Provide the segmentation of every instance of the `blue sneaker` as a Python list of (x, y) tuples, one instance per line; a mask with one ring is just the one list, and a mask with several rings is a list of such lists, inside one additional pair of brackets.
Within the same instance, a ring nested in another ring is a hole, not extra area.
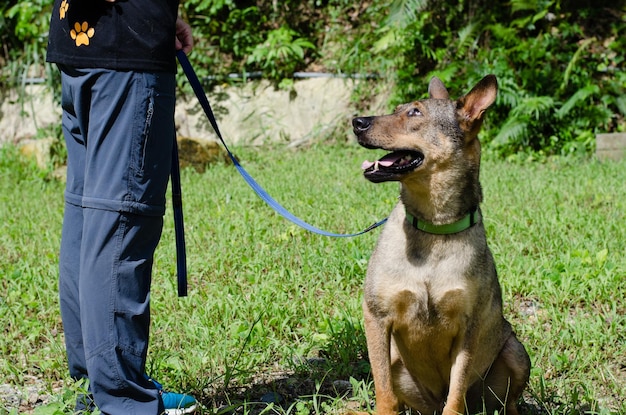
[(166, 415), (179, 415), (190, 414), (194, 412), (196, 408), (197, 402), (193, 397), (189, 395), (165, 391), (160, 383), (145, 375), (145, 377), (155, 385), (161, 396), (164, 406)]

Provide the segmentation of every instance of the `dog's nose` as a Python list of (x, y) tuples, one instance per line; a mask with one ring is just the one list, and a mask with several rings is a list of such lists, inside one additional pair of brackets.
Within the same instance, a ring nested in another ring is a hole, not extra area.
[(354, 133), (358, 135), (359, 134), (364, 132), (371, 128), (372, 124), (373, 117), (357, 117), (352, 120), (353, 129)]

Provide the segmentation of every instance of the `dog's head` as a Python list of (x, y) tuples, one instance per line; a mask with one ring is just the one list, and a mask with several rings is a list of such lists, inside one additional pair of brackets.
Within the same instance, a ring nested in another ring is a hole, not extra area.
[(373, 182), (396, 181), (405, 182), (417, 177), (421, 172), (430, 174), (449, 167), (463, 165), (477, 171), (480, 160), (480, 145), (477, 138), (482, 122), (484, 112), (495, 100), (497, 92), (497, 83), (495, 75), (487, 75), (470, 92), (455, 101), (449, 99), (449, 94), (442, 82), (436, 77), (432, 78), (429, 87), (429, 98), (398, 106), (392, 114), (380, 116), (358, 117), (352, 120), (353, 130), (360, 144), (366, 148), (387, 150), (388, 154), (375, 162), (363, 162), (364, 177)]

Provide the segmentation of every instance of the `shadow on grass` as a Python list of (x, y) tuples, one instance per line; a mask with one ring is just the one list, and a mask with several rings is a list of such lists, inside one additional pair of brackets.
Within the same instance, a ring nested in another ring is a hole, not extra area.
[(361, 373), (361, 376), (341, 376), (331, 367), (331, 363), (323, 358), (306, 359), (295, 371), (268, 371), (261, 375), (256, 375), (247, 385), (229, 387), (225, 389), (205, 390), (198, 398), (208, 414), (247, 414), (256, 415), (264, 413), (291, 414), (315, 414), (336, 412), (343, 410), (357, 410), (364, 411), (372, 408), (373, 403), (368, 391), (373, 389), (368, 361), (360, 361), (355, 364), (354, 373)]

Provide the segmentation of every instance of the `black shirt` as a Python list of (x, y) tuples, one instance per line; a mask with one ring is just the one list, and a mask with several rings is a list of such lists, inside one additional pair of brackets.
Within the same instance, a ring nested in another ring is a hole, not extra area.
[(113, 3), (102, 0), (55, 0), (51, 19), (47, 55), (47, 61), (76, 67), (163, 72), (176, 72), (175, 49), (175, 24), (177, 16), (178, 0), (119, 0)]

